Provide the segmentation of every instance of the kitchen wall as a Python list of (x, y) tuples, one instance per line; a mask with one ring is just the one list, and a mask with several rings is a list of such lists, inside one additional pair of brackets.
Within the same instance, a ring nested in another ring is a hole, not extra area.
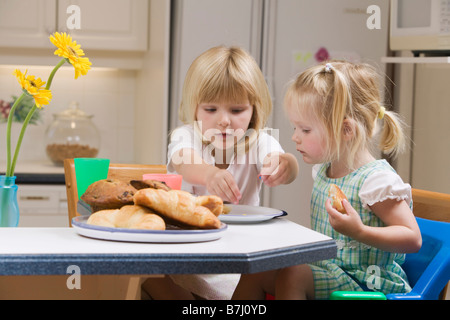
[[(428, 63), (412, 64), (400, 63), (395, 66), (395, 89), (394, 93), (395, 99), (394, 104), (398, 109), (407, 125), (407, 135), (411, 139), (407, 150), (398, 159), (396, 169), (405, 181), (409, 183), (415, 188), (450, 194), (450, 168), (448, 164), (450, 156), (450, 143), (448, 139), (450, 132), (449, 120), (450, 116), (450, 95), (448, 91), (448, 86), (450, 79), (450, 65), (446, 63)], [(397, 52), (397, 56), (409, 58), (413, 55), (408, 52)]]
[[(53, 115), (67, 109), (72, 101), (77, 101), (80, 108), (88, 114), (92, 114), (94, 123), (100, 131), (101, 143), (98, 157), (108, 158), (115, 162), (129, 163), (134, 161), (134, 131), (135, 119), (136, 71), (100, 68), (95, 68), (89, 71), (87, 75), (74, 80), (74, 72), (72, 67), (62, 67), (56, 74), (51, 87), (53, 96), (51, 103), (40, 111), (42, 121), (37, 125), (29, 125), (20, 152), (20, 161), (47, 161), (45, 150), (45, 131), (53, 119)], [(13, 74), (15, 66), (0, 66), (0, 99), (10, 101), (11, 95), (17, 95), (21, 94), (19, 85)], [(17, 66), (23, 73), (27, 68), (29, 74), (35, 75), (46, 81), (53, 67), (35, 66)], [(0, 142), (0, 150), (5, 150), (6, 141), (3, 137), (6, 130), (6, 123), (1, 123), (0, 128), (2, 135)], [(16, 140), (21, 127), (17, 124), (13, 129)], [(1, 155), (3, 161), (4, 155)]]
[[(75, 80), (73, 68), (67, 64), (58, 71), (52, 83), (53, 100), (42, 112), (42, 122), (37, 126), (29, 125), (20, 152), (20, 162), (31, 161), (47, 161), (44, 142), (45, 130), (52, 120), (52, 114), (60, 112), (68, 107), (73, 100), (78, 101), (81, 109), (94, 116), (93, 120), (101, 133), (101, 145), (98, 157), (108, 158), (113, 162), (158, 164), (165, 163), (166, 154), (167, 124), (170, 17), (170, 0), (135, 0), (108, 2), (82, 0), (75, 2), (83, 7), (82, 26), (79, 33), (75, 32), (74, 39), (81, 44), (93, 67), (86, 76), (81, 76)], [(14, 23), (7, 19), (1, 22), (0, 37), (3, 41), (0, 46), (0, 99), (9, 100), (13, 94), (20, 95), (19, 85), (12, 73), (17, 65), (22, 65), (19, 70), (41, 77), (44, 82), (59, 58), (52, 55), (54, 47), (48, 40), (48, 35), (54, 31), (43, 27), (43, 22), (48, 22), (46, 16), (54, 9), (47, 0), (28, 0), (28, 14), (35, 17), (19, 28), (13, 27)], [(6, 124), (0, 123), (0, 166), (5, 160), (5, 134)], [(57, 14), (65, 25), (67, 1), (57, 0), (59, 10)], [(0, 3), (4, 7), (20, 12), (22, 3), (10, 1)], [(14, 124), (13, 131), (17, 137), (20, 128)], [(24, 43), (20, 39), (28, 39), (26, 48), (19, 47)], [(37, 43), (31, 41), (37, 38), (41, 40)], [(129, 39), (136, 40), (130, 45)], [(37, 7), (43, 10), (32, 10)]]

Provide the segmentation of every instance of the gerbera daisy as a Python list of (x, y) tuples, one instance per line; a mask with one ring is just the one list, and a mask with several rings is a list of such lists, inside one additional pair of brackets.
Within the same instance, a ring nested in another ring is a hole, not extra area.
[(86, 75), (92, 64), (87, 57), (84, 57), (84, 52), (81, 48), (76, 42), (77, 41), (72, 41), (72, 37), (64, 32), (62, 33), (55, 32), (54, 35), (50, 36), (50, 40), (58, 49), (54, 53), (54, 54), (64, 58), (71, 64), (75, 67), (75, 80), (81, 75), (79, 74)]
[(24, 90), (30, 95), (34, 98), (35, 102), (37, 108), (42, 108), (43, 105), (48, 105), (52, 97), (51, 91), (44, 88), (45, 83), (41, 79), (36, 77), (32, 75), (26, 75), (27, 71), (23, 74), (20, 70), (16, 69), (13, 73), (16, 77), (23, 90)]

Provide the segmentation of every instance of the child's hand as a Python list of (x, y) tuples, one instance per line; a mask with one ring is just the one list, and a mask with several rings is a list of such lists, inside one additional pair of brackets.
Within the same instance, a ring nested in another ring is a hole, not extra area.
[(331, 198), (326, 200), (325, 207), (329, 215), (329, 219), (330, 223), (334, 230), (335, 230), (342, 234), (350, 237), (355, 239), (359, 238), (357, 236), (361, 231), (364, 226), (359, 215), (356, 211), (347, 200), (343, 200), (342, 203), (346, 211), (345, 215), (332, 207), (331, 202)]
[(206, 187), (209, 193), (216, 195), (223, 199), (224, 201), (228, 201), (235, 204), (238, 204), (241, 198), (241, 194), (239, 189), (231, 173), (224, 169), (220, 169), (213, 166), (210, 171), (207, 172), (207, 178)]
[(294, 165), (291, 159), (290, 154), (284, 154), (274, 153), (276, 154), (271, 154), (265, 157), (262, 169), (259, 176), (266, 185), (272, 187), (278, 186), (278, 185), (292, 182), (295, 178), (297, 174), (298, 170), (298, 166), (296, 161), (294, 157)]

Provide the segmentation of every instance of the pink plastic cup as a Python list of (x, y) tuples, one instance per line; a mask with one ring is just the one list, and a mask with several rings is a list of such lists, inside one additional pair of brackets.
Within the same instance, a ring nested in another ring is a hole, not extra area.
[(172, 174), (144, 174), (143, 176), (143, 180), (152, 180), (161, 181), (166, 183), (166, 185), (175, 190), (179, 190), (181, 189), (182, 181), (182, 175)]

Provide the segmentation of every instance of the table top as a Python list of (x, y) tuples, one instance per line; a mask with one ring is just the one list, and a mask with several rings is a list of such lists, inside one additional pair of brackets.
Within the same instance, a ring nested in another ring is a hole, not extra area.
[(333, 239), (283, 218), (276, 218), (268, 221), (252, 224), (230, 224), (219, 240), (191, 243), (136, 243), (102, 240), (85, 237), (78, 234), (74, 228), (0, 228), (0, 275), (65, 275), (70, 264), (78, 266), (83, 274), (185, 274), (208, 273), (253, 273), (332, 258), (336, 256), (336, 245)]

